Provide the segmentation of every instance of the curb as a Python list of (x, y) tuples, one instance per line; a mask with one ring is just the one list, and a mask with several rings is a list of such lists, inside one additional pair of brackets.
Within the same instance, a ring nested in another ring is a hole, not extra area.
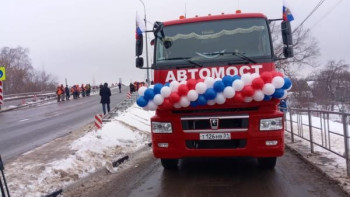
[(113, 167), (117, 167), (124, 162), (130, 158), (128, 157), (130, 156), (126, 155), (121, 158), (113, 162), (112, 163)]

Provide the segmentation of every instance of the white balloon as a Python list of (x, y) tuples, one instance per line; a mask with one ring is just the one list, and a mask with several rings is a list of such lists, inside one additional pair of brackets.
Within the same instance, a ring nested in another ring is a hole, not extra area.
[(252, 101), (254, 99), (251, 97), (245, 97), (244, 100), (244, 102), (248, 103)]
[(288, 94), (286, 89), (285, 91), (284, 89), (284, 94), (282, 98), (280, 99), (286, 99)]
[(262, 101), (264, 98), (264, 93), (260, 90), (256, 90), (253, 96), (253, 99), (256, 101)]
[(276, 88), (282, 88), (284, 84), (284, 79), (282, 77), (278, 76), (277, 76), (272, 79), (272, 83), (275, 87)]
[(179, 84), (181, 85), (182, 84), (186, 85), (187, 83), (187, 81), (183, 80), (185, 81), (181, 81)]
[(249, 73), (245, 74), (244, 73), (241, 77), (242, 82), (243, 80), (244, 85), (251, 85), (252, 83), (252, 81), (251, 74)]
[(161, 105), (163, 103), (164, 99), (162, 95), (158, 94), (156, 94), (153, 99), (154, 103), (157, 105)]
[(207, 104), (211, 106), (216, 104), (216, 101), (214, 100), (209, 100), (208, 99)]
[(225, 95), (224, 97), (223, 93), (218, 93), (215, 99), (216, 103), (219, 104), (224, 104), (226, 100)]
[(251, 74), (251, 76), (252, 82), (254, 79), (259, 77), (259, 74), (258, 73), (255, 73)]
[(176, 81), (172, 81), (170, 84), (170, 88), (172, 92), (173, 92), (177, 91), (179, 84), (180, 83)]
[(275, 91), (275, 87), (274, 85), (270, 83), (267, 83), (264, 85), (262, 90), (264, 94), (269, 96), (273, 94)]
[(188, 100), (187, 96), (182, 96), (179, 103), (180, 103), (181, 107), (188, 107), (190, 105), (190, 101)]
[(160, 92), (163, 98), (165, 98), (169, 97), (169, 96), (171, 93), (171, 88), (167, 86), (164, 86), (162, 87)]
[(187, 97), (189, 100), (190, 101), (196, 101), (197, 100), (199, 95), (198, 94), (196, 91), (197, 90), (190, 90), (187, 95)]
[(139, 96), (144, 96), (144, 92), (146, 91), (147, 87), (143, 86), (139, 88), (138, 93)]
[(235, 91), (241, 91), (243, 89), (244, 85), (243, 81), (238, 79), (234, 81), (232, 85)]
[(198, 94), (202, 94), (206, 92), (205, 91), (207, 90), (207, 85), (205, 83), (201, 82), (200, 82), (196, 84), (195, 89)]
[(180, 108), (181, 108), (181, 107), (180, 103), (175, 103), (174, 106), (174, 108), (178, 108), (176, 109)]
[(154, 89), (154, 85), (150, 85), (149, 88)]
[(155, 101), (149, 101), (146, 107), (147, 108), (150, 110), (154, 110), (153, 111), (157, 109), (157, 105), (153, 102)]
[(223, 96), (224, 94), (225, 98), (228, 98), (229, 99), (234, 97), (235, 93), (235, 91), (233, 87), (228, 86), (226, 87), (225, 88), (223, 92)]
[(205, 78), (204, 82), (207, 86), (207, 88), (213, 88), (213, 85), (215, 81), (214, 78), (210, 77), (206, 77), (208, 78)]

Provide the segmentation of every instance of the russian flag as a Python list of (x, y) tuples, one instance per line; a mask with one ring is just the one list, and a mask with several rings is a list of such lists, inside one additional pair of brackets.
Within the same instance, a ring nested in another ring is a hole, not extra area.
[(140, 18), (136, 12), (136, 39), (138, 39), (140, 35), (141, 37), (142, 35), (142, 34), (145, 29), (144, 23), (143, 22)]
[(294, 18), (288, 5), (284, 0), (283, 2), (283, 10), (282, 8), (283, 14), (283, 19), (284, 21), (288, 21), (289, 22), (294, 20)]

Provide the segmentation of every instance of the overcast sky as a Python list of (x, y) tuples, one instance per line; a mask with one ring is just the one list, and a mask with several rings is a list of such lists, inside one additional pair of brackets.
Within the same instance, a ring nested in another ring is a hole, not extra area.
[[(128, 83), (132, 80), (145, 80), (147, 71), (135, 69), (135, 16), (137, 11), (142, 19), (145, 11), (139, 0), (7, 0), (0, 0), (0, 47), (15, 47), (20, 46), (29, 48), (33, 66), (39, 70), (43, 70), (56, 76), (60, 83), (64, 83), (64, 79), (68, 78), (68, 84), (89, 83), (115, 82), (122, 78), (123, 83)], [(163, 21), (176, 19), (186, 11), (187, 18), (197, 15), (202, 16), (209, 14), (234, 13), (238, 8), (245, 12), (262, 12), (269, 18), (281, 18), (282, 0), (174, 0), (143, 0), (146, 6), (147, 26), (150, 30), (154, 21)], [(328, 59), (343, 59), (350, 64), (350, 26), (348, 22), (350, 0), (326, 0), (322, 6), (304, 24), (307, 28), (311, 28), (313, 36), (319, 41), (322, 55), (319, 59), (320, 64), (324, 64)], [(288, 0), (295, 19), (292, 23), (293, 28), (298, 26), (317, 4), (319, 0)], [(150, 60), (152, 61), (152, 51), (150, 47)]]

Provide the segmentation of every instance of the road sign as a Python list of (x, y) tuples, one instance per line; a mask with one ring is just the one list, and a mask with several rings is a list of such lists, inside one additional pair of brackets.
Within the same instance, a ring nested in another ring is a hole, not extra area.
[(5, 81), (6, 79), (5, 67), (0, 67), (0, 81)]

